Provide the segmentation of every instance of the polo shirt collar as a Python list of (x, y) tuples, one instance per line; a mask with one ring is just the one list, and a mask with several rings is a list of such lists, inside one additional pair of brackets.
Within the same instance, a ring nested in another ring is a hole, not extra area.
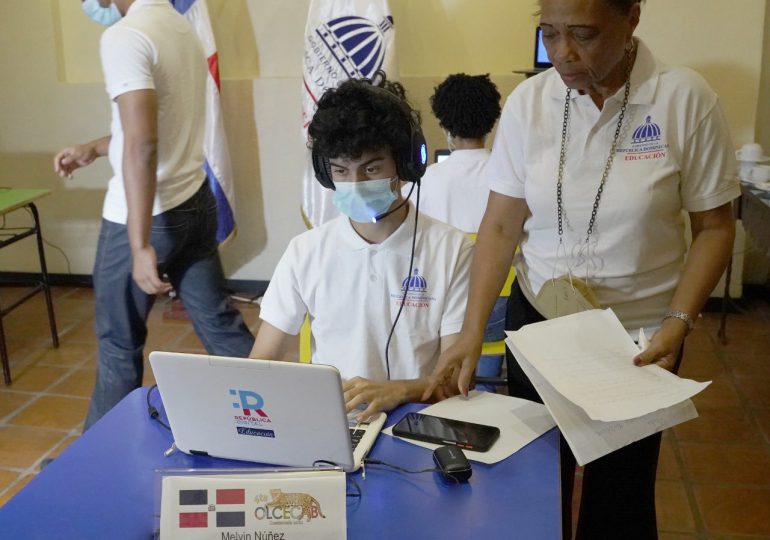
[(489, 150), (485, 148), (478, 149), (456, 149), (451, 152), (450, 156), (453, 161), (473, 161), (485, 157), (489, 154)]
[[(660, 72), (660, 67), (649, 49), (641, 39), (635, 38), (637, 46), (637, 55), (631, 75), (631, 91), (629, 97), (629, 104), (651, 104), (657, 88)], [(553, 69), (548, 71), (549, 81), (548, 95), (563, 102), (567, 89), (557, 71)], [(616, 94), (609, 98), (622, 102), (624, 89), (622, 86)], [(571, 99), (576, 99), (580, 94), (576, 92), (571, 92)]]
[(169, 0), (135, 0), (129, 7), (127, 11), (126, 16), (133, 11), (137, 10), (150, 5), (168, 5), (170, 4)]
[[(378, 244), (371, 244), (362, 238), (354, 229), (347, 216), (342, 215), (337, 218), (337, 228), (328, 232), (338, 235), (338, 249), (345, 251), (360, 251), (369, 249), (386, 250), (407, 256), (411, 255), (411, 246), (414, 227), (414, 216), (415, 208), (411, 201), (407, 202), (409, 210), (406, 218), (394, 232), (384, 241)], [(424, 224), (425, 216), (421, 214), (418, 222), (417, 233), (419, 238)]]

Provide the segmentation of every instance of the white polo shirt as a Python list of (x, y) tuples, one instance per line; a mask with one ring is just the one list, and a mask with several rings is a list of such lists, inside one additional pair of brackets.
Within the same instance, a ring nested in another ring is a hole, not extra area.
[(152, 213), (156, 215), (179, 205), (194, 195), (206, 177), (203, 171), (203, 141), (205, 118), (205, 87), (208, 68), (201, 44), (186, 19), (175, 10), (168, 0), (136, 0), (129, 8), (126, 16), (103, 33), (100, 46), (101, 60), (108, 94), (112, 102), (111, 140), (109, 150), (109, 158), (114, 174), (109, 183), (103, 209), (103, 218), (113, 222), (126, 224), (127, 212), (122, 170), (124, 138), (118, 107), (115, 99), (122, 94), (137, 90), (154, 89), (157, 95), (158, 109), (158, 149), (157, 186)]
[[(369, 244), (356, 233), (347, 217), (342, 216), (293, 238), (279, 262), (261, 304), (260, 318), (288, 334), (297, 335), (307, 313), (310, 317), (313, 338), (311, 347), (313, 363), (335, 365), (345, 379), (360, 376), (376, 380), (386, 380), (385, 349), (389, 333), (403, 297), (403, 284), (407, 278), (414, 225), (414, 208), (410, 203), (410, 212), (403, 224), (381, 244)], [(463, 233), (420, 213), (418, 224), (412, 280), (407, 298), (390, 344), (389, 355), (391, 379), (414, 379), (430, 374), (437, 360), (440, 352), (440, 337), (459, 333), (464, 318), (472, 243)]]
[(519, 272), (526, 272), (535, 293), (551, 277), (565, 274), (571, 265), (573, 274), (589, 281), (601, 305), (612, 307), (627, 329), (659, 324), (676, 288), (686, 253), (682, 210), (696, 212), (716, 208), (739, 196), (735, 160), (726, 123), (716, 95), (699, 75), (688, 68), (670, 68), (659, 64), (645, 45), (638, 40), (638, 53), (631, 77), (631, 92), (617, 151), (603, 192), (595, 224), (593, 256), (589, 260), (578, 258), (575, 246), (586, 234), (592, 207), (612, 142), (623, 97), (623, 87), (607, 101), (600, 112), (589, 96), (572, 91), (566, 156), (563, 178), (565, 256), (557, 256), (558, 239), (556, 189), (566, 86), (553, 68), (522, 83), (512, 92), (505, 105), (487, 169), (490, 189), (505, 195), (526, 199), (529, 209), (516, 265)]
[[(477, 233), (486, 207), (489, 191), (484, 169), (489, 157), (489, 151), (485, 149), (456, 149), (442, 162), (430, 165), (421, 181), (420, 210), (423, 213), (468, 233)], [(406, 195), (411, 185), (407, 183), (401, 190)]]

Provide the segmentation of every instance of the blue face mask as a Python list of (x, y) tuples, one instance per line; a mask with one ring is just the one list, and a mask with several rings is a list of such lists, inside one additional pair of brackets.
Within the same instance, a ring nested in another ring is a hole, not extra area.
[(102, 7), (97, 0), (86, 0), (82, 2), (81, 6), (86, 15), (95, 22), (104, 26), (111, 26), (120, 20), (123, 17), (113, 2), (109, 7)]
[(334, 182), (335, 190), (332, 201), (337, 209), (354, 221), (362, 223), (375, 223), (375, 217), (386, 212), (391, 205), (396, 199), (396, 195), (391, 188), (392, 178), (351, 182)]

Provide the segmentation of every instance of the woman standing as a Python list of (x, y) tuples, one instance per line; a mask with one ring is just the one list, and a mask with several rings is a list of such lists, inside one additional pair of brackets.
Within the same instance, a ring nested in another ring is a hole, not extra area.
[[(593, 306), (611, 307), (630, 333), (644, 327), (655, 332), (647, 349), (632, 360), (638, 365), (653, 363), (675, 372), (685, 337), (729, 260), (735, 230), (730, 202), (740, 194), (727, 127), (716, 96), (701, 77), (689, 69), (664, 67), (634, 34), (640, 18), (642, 0), (541, 0), (540, 24), (546, 49), (555, 68), (521, 83), (506, 101), (487, 170), (491, 192), (476, 244), (466, 318), (458, 343), (442, 355), (433, 376), (433, 384), (457, 376), (460, 390), (466, 393), (481, 349), (484, 324), (506, 276), (517, 244), (521, 249), (515, 260), (518, 278), (511, 291), (508, 322), (510, 329)], [(657, 538), (654, 489), (660, 434), (656, 434), (590, 463), (585, 467), (577, 539), (630, 538)], [(571, 538), (571, 500), (574, 460), (566, 444), (562, 444), (564, 538)], [(510, 395), (539, 400), (536, 392), (515, 361), (508, 362)], [(689, 219), (693, 240), (687, 251), (683, 209)]]

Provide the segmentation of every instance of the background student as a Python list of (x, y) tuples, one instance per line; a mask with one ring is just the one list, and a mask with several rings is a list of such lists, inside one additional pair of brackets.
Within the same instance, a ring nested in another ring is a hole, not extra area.
[[(442, 161), (429, 166), (422, 180), (420, 211), (467, 233), (477, 234), (489, 195), (488, 181), (485, 175), (485, 169), (490, 153), (485, 147), (486, 139), (500, 115), (500, 95), (497, 88), (487, 75), (470, 75), (460, 73), (450, 75), (435, 88), (430, 100), (432, 111), (445, 133), (451, 154)], [(496, 302), (489, 317), (483, 342), (493, 342), (505, 339), (506, 297), (501, 296)], [(502, 357), (498, 355), (488, 355), (480, 358), (475, 374), (480, 377), (499, 377), (502, 369)], [(490, 384), (478, 384), (477, 389), (495, 392), (495, 386)]]
[(486, 207), (489, 191), (484, 169), (490, 154), (485, 147), (486, 138), (493, 128), (500, 115), (500, 95), (495, 84), (491, 81), (488, 74), (475, 76), (458, 73), (449, 76), (435, 88), (430, 100), (433, 113), (446, 135), (451, 154), (442, 161), (429, 166), (423, 178), (420, 209), (423, 213), (453, 226), (467, 233), (477, 233)]
[(246, 357), (255, 341), (238, 310), (231, 305), (219, 256), (216, 238), (216, 203), (203, 170), (203, 149), (207, 64), (199, 42), (192, 28), (167, 0), (117, 0), (96, 5), (92, 0), (83, 3), (84, 11), (97, 22), (112, 25), (102, 34), (100, 50), (107, 92), (112, 102), (112, 135), (61, 150), (54, 158), (54, 169), (62, 178), (71, 178), (74, 171), (91, 163), (98, 157), (109, 155), (114, 174), (107, 189), (93, 275), (98, 353), (96, 382), (85, 424), (86, 430), (126, 395), (141, 385), (144, 365), (143, 350), (147, 334), (146, 320), (157, 295), (166, 293), (174, 286), (184, 304), (199, 337), (209, 354)]

